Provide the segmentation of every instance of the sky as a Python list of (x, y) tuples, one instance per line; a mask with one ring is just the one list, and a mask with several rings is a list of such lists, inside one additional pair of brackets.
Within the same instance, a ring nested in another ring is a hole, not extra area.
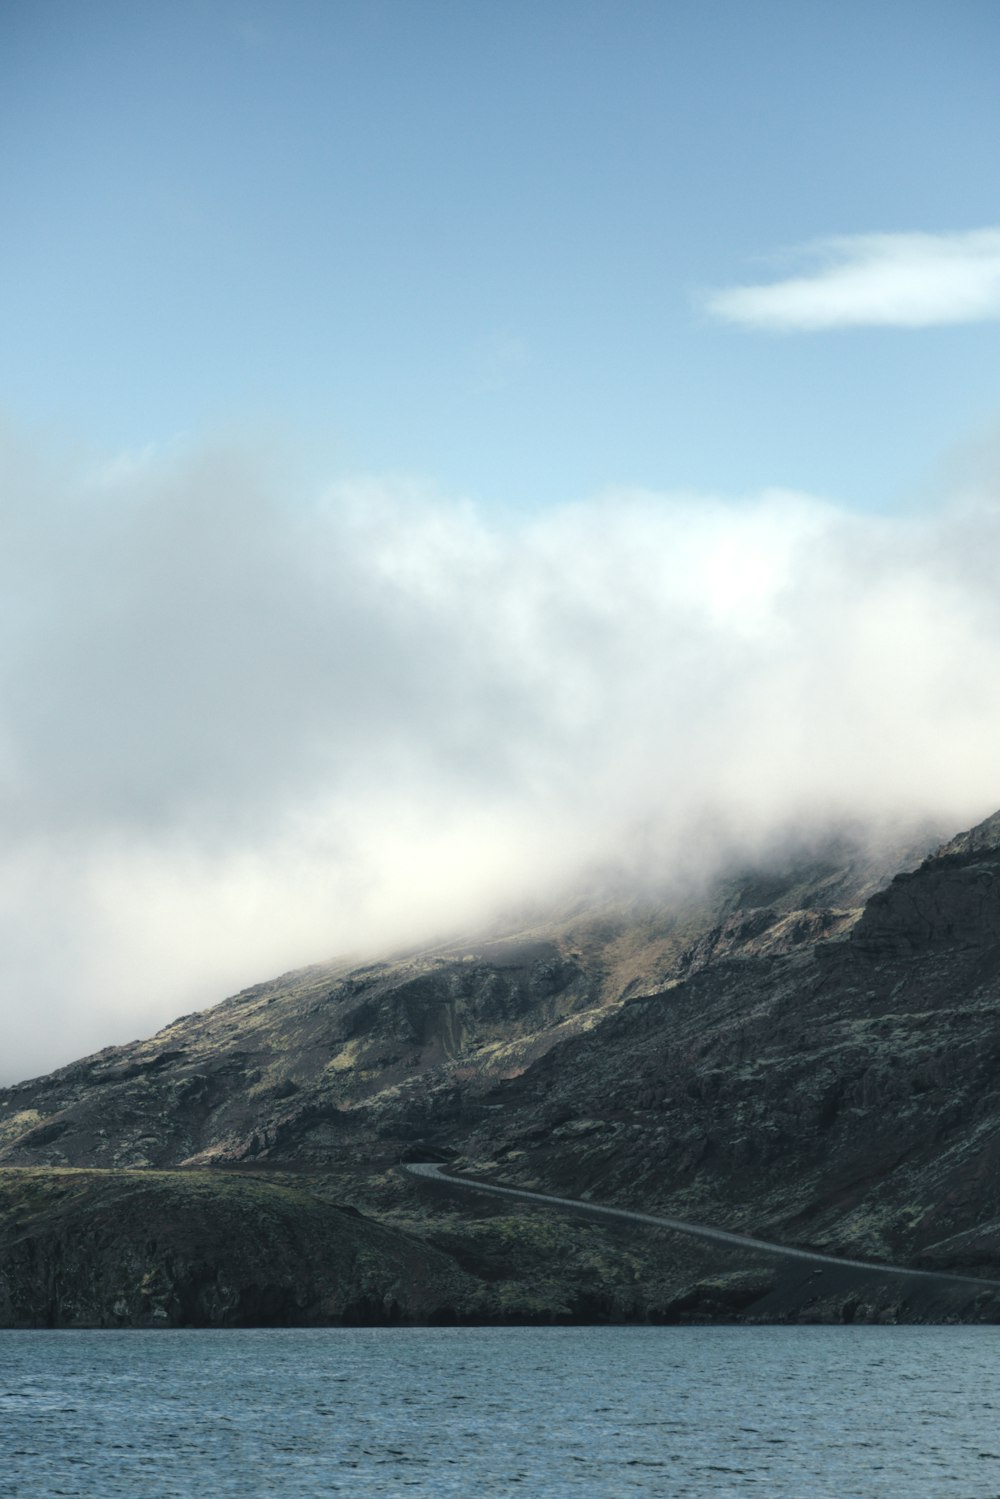
[(1000, 8), (993, 1), (876, 3), (408, 0), (1, 1), (0, 37), (0, 1082), (140, 1034), (282, 968), (450, 929), (599, 869), (682, 877), (800, 827), (968, 822), (1000, 805), (995, 749), (1000, 721), (1000, 363)]

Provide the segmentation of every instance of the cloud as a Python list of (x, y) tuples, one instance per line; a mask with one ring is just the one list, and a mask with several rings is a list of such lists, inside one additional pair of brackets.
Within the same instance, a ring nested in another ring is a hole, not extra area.
[(349, 951), (370, 951), (479, 923), (504, 904), (548, 896), (601, 869), (641, 880), (687, 880), (788, 832), (852, 823), (886, 828), (931, 817), (955, 829), (1000, 805), (995, 747), (1000, 740), (1000, 499), (984, 485), (934, 515), (891, 520), (853, 515), (809, 496), (774, 491), (731, 504), (709, 496), (619, 492), (529, 517), (497, 515), (418, 485), (359, 478), (312, 497), (287, 491), (275, 465), (233, 451), (169, 452), (87, 466), (46, 458), (8, 437), (0, 446), (0, 1067), (8, 1081), (141, 1033), (278, 971)]
[(805, 248), (804, 253), (820, 260), (813, 272), (765, 285), (740, 286), (711, 293), (706, 301), (708, 312), (722, 320), (768, 331), (809, 331), (866, 326), (921, 327), (978, 322), (1000, 318), (1000, 227), (969, 232), (937, 235), (920, 233), (863, 235), (830, 239)]

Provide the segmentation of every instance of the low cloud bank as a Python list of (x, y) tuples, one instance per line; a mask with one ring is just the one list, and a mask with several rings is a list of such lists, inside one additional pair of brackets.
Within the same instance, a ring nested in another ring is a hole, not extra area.
[(917, 233), (873, 234), (832, 238), (804, 248), (799, 254), (820, 261), (816, 270), (768, 284), (733, 287), (713, 293), (706, 300), (707, 311), (723, 320), (766, 331), (815, 331), (846, 327), (877, 326), (916, 327), (977, 322), (1000, 318), (1000, 228), (991, 228), (962, 233), (938, 234)]
[(356, 480), (314, 499), (288, 493), (268, 466), (224, 451), (122, 459), (103, 467), (47, 461), (8, 438), (0, 456), (0, 965), (1, 1077), (9, 1081), (148, 1030), (283, 968), (462, 928), (504, 905), (547, 896), (595, 873), (653, 882), (699, 878), (735, 851), (742, 857), (784, 835), (846, 824), (894, 831), (931, 817), (957, 829), (1000, 805), (1000, 504), (994, 492), (967, 493), (937, 513), (901, 519), (856, 516), (804, 495), (771, 493), (729, 504), (707, 496), (623, 492), (529, 517), (500, 517), (405, 483)]

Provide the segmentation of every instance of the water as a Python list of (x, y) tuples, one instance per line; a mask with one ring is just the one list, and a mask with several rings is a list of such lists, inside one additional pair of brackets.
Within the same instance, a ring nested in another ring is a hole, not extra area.
[(327, 1495), (574, 1496), (765, 1496), (770, 1499), (993, 1499), (1000, 1497), (1000, 1333), (990, 1328), (557, 1328), (170, 1332), (0, 1332), (0, 1495), (42, 1499), (49, 1496), (304, 1499)]

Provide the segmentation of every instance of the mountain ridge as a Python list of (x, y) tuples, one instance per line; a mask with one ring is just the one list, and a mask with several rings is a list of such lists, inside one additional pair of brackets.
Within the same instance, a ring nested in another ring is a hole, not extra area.
[[(497, 1227), (497, 1210), (441, 1205), (390, 1170), (399, 1158), (451, 1159), (492, 1180), (689, 1218), (844, 1255), (990, 1271), (1000, 1264), (1000, 1159), (989, 1134), (1000, 1107), (993, 1079), (1000, 1050), (1000, 813), (945, 843), (879, 890), (875, 860), (814, 858), (734, 875), (668, 911), (638, 900), (475, 943), (455, 943), (355, 970), (317, 965), (252, 988), (199, 1015), (182, 1017), (147, 1041), (114, 1048), (0, 1093), (0, 1168), (7, 1172), (102, 1169), (120, 1175), (122, 1192), (144, 1174), (211, 1169), (219, 1182), (241, 1172), (276, 1185), (291, 1172), (319, 1200), (338, 1203), (447, 1257), (467, 1277), (445, 1315), (511, 1318), (591, 1305), (595, 1315), (654, 1316), (690, 1296), (701, 1262), (688, 1246), (675, 1250), (670, 1288), (646, 1251), (632, 1265), (632, 1303), (621, 1289), (622, 1263), (601, 1249), (601, 1272), (553, 1268), (536, 1254), (539, 1229)], [(753, 1298), (739, 1307), (706, 1291), (683, 1315), (752, 1315)], [(826, 905), (831, 893), (862, 896), (863, 904)], [(437, 1316), (425, 1299), (400, 1315)], [(785, 1315), (804, 1313), (791, 1297)]]

